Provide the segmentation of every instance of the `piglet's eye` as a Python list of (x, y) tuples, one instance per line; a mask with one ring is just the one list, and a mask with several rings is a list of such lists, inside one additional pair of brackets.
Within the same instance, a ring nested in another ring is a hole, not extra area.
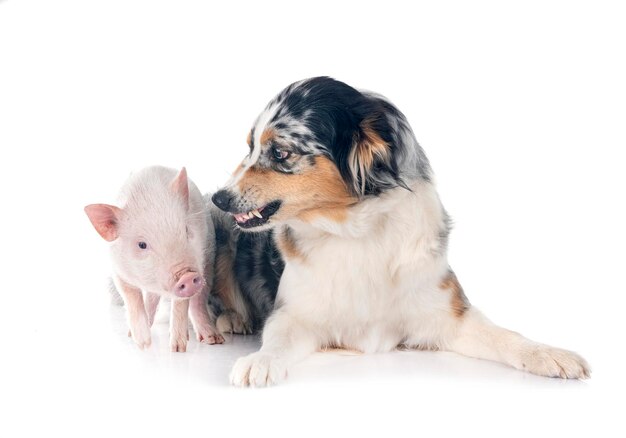
[(143, 250), (147, 249), (147, 243), (142, 241), (139, 241), (141, 242), (137, 242), (139, 243), (137, 244), (139, 248)]

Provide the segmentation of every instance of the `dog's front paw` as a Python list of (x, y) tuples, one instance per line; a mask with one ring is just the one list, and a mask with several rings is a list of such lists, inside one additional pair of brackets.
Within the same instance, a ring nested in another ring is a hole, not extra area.
[(265, 387), (276, 383), (285, 378), (287, 374), (287, 367), (285, 361), (279, 357), (265, 352), (256, 352), (237, 360), (230, 374), (230, 381), (232, 385), (243, 387), (251, 386), (252, 387)]
[(151, 338), (150, 327), (146, 322), (133, 324), (132, 323), (129, 334), (140, 349), (147, 349), (151, 344)]
[(217, 319), (216, 324), (218, 331), (222, 333), (244, 334), (251, 334), (253, 331), (249, 322), (244, 320), (244, 318), (237, 313), (231, 310), (229, 310), (219, 315)]
[(584, 379), (590, 377), (591, 370), (587, 362), (579, 355), (573, 352), (543, 345), (539, 345), (531, 348), (522, 354), (521, 361), (521, 369), (525, 370), (538, 375), (550, 377), (557, 377), (569, 379)]

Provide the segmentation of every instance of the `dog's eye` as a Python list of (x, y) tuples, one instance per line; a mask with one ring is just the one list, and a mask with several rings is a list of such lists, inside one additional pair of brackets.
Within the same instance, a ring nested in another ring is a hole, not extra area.
[(147, 243), (142, 241), (139, 241), (141, 242), (137, 242), (139, 243), (137, 244), (139, 248), (143, 250), (147, 249)]
[(272, 153), (273, 157), (277, 162), (281, 162), (287, 159), (291, 154), (290, 152), (277, 147), (273, 147), (272, 149)]

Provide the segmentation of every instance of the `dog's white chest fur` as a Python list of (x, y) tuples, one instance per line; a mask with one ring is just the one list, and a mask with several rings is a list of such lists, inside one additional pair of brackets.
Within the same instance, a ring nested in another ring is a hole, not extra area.
[(320, 330), (331, 345), (347, 347), (367, 352), (390, 350), (406, 340), (413, 331), (406, 328), (432, 318), (432, 308), (446, 308), (448, 297), (436, 288), (441, 276), (447, 269), (444, 255), (438, 256), (437, 236), (441, 226), (441, 215), (433, 216), (432, 212), (441, 210), (436, 197), (419, 195), (405, 190), (402, 194), (396, 193), (384, 202), (366, 203), (351, 215), (350, 220), (340, 228), (329, 229), (323, 221), (313, 224), (291, 223), (301, 258), (288, 262), (279, 288), (279, 302), (284, 302), (289, 310)]

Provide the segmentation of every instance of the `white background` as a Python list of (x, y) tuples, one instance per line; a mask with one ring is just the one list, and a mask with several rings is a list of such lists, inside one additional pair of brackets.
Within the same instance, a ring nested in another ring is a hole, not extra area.
[[(2, 265), (0, 435), (119, 436), (253, 436), (262, 435), (433, 436), (457, 433), (490, 436), (623, 436), (623, 377), (626, 304), (624, 278), (626, 69), (625, 65), (626, 17), (619, 2), (430, 2), (429, 6), (399, 2), (276, 2), (0, 0), (0, 113)], [(217, 348), (192, 343), (186, 355), (168, 353), (166, 325), (158, 323), (150, 352), (139, 352), (126, 337), (122, 310), (108, 306), (106, 245), (93, 230), (82, 210), (87, 203), (110, 202), (131, 170), (155, 163), (186, 168), (202, 190), (215, 190), (246, 152), (245, 138), (253, 120), (269, 99), (292, 81), (324, 74), (386, 95), (406, 113), (437, 174), (441, 198), (457, 224), (451, 238), (450, 260), (471, 301), (497, 322), (537, 340), (578, 351), (588, 359), (594, 370), (592, 379), (582, 383), (539, 378), (498, 365), (443, 353), (408, 352), (366, 356), (321, 353), (295, 367), (287, 383), (269, 390), (238, 390), (227, 386), (227, 373), (237, 355), (256, 349), (256, 340), (236, 338)]]

